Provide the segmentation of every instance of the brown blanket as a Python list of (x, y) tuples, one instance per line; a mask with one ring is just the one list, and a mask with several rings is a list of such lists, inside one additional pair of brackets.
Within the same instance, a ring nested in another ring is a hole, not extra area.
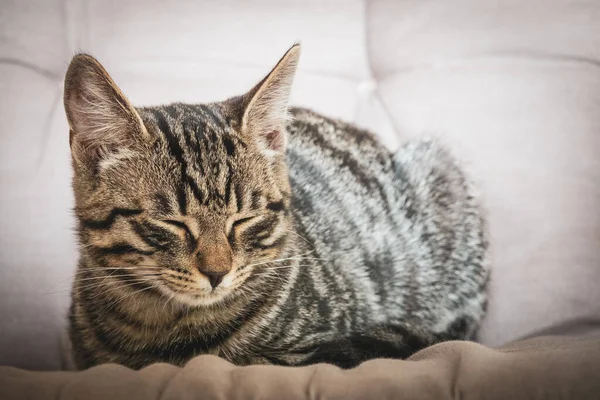
[(469, 342), (449, 342), (436, 345), (419, 352), (408, 360), (376, 360), (367, 362), (352, 370), (342, 370), (326, 364), (300, 368), (265, 366), (237, 367), (214, 356), (199, 356), (182, 368), (159, 363), (139, 371), (133, 371), (118, 365), (106, 365), (79, 372), (30, 372), (9, 367), (0, 367), (0, 399), (59, 399), (111, 400), (156, 399), (344, 399), (502, 399), (600, 399), (600, 338), (565, 338), (547, 337), (517, 342), (499, 349), (491, 349)]

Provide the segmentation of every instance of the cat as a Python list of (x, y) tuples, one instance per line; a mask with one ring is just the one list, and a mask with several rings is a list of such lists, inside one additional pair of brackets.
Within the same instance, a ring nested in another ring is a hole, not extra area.
[(178, 104), (135, 108), (96, 59), (83, 53), (73, 57), (65, 77), (64, 105), (69, 125), (80, 255), (77, 274), (73, 284), (69, 323), (74, 359), (79, 369), (110, 362), (138, 369), (158, 361), (181, 365), (197, 354), (214, 354), (238, 365), (258, 364), (299, 365), (326, 362), (346, 369), (375, 357), (404, 358), (436, 341), (471, 338), (485, 313), (488, 276), (486, 231), (482, 211), (472, 187), (450, 152), (434, 140), (410, 140), (392, 154), (369, 132), (303, 108), (288, 108), (288, 99), (299, 58), (300, 45), (293, 45), (265, 78), (244, 95), (211, 104)]

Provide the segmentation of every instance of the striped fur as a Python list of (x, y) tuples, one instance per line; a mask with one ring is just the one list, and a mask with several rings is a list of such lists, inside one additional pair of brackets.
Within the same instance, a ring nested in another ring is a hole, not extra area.
[[(293, 74), (298, 55), (293, 47), (268, 77), (246, 95), (219, 103), (133, 108), (98, 63), (89, 56), (76, 56), (68, 73), (65, 105), (71, 128), (76, 206), (81, 251), (70, 315), (70, 332), (76, 363), (81, 368), (113, 361), (136, 369), (157, 361), (181, 365), (198, 353), (216, 354), (236, 364), (269, 363), (294, 366), (327, 361), (347, 368), (373, 357), (404, 357), (434, 341), (470, 338), (482, 317), (486, 302), (486, 243), (484, 223), (471, 187), (449, 152), (432, 140), (408, 142), (392, 155), (370, 133), (304, 109), (291, 109), (292, 120), (286, 120), (279, 102), (272, 113), (248, 110), (254, 103), (266, 108), (273, 102), (286, 101), (291, 79), (277, 74)], [(103, 107), (119, 114), (119, 126), (134, 126), (133, 130), (110, 132), (115, 142), (88, 143), (95, 139), (77, 130), (92, 124), (75, 99), (95, 95), (84, 91), (86, 79), (93, 79), (96, 92), (112, 94), (104, 98), (93, 98), (87, 104), (116, 101), (123, 106)], [(225, 274), (213, 289), (207, 275), (212, 273)]]

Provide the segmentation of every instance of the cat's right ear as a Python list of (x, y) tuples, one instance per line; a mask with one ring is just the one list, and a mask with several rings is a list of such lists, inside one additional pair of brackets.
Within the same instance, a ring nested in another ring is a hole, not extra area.
[(118, 155), (122, 157), (131, 151), (137, 141), (149, 136), (138, 113), (98, 61), (89, 55), (79, 54), (73, 58), (66, 73), (64, 93), (64, 105), (70, 130), (70, 143), (73, 159), (80, 165), (88, 167), (95, 171), (99, 169), (103, 163)]

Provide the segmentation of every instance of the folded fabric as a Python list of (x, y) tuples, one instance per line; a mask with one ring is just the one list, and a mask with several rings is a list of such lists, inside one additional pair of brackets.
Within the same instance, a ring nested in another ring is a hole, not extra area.
[(600, 338), (543, 337), (516, 342), (499, 349), (492, 349), (470, 342), (445, 342), (420, 351), (407, 360), (372, 360), (350, 370), (344, 370), (328, 365), (322, 364), (299, 368), (268, 366), (237, 367), (217, 357), (205, 355), (196, 357), (182, 368), (166, 364), (156, 364), (135, 372), (119, 365), (107, 364), (79, 372), (31, 372), (10, 367), (0, 367), (0, 399), (25, 399), (32, 400), (59, 399), (63, 400), (78, 399), (94, 400), (173, 399), (346, 399), (503, 399), (600, 399)]

